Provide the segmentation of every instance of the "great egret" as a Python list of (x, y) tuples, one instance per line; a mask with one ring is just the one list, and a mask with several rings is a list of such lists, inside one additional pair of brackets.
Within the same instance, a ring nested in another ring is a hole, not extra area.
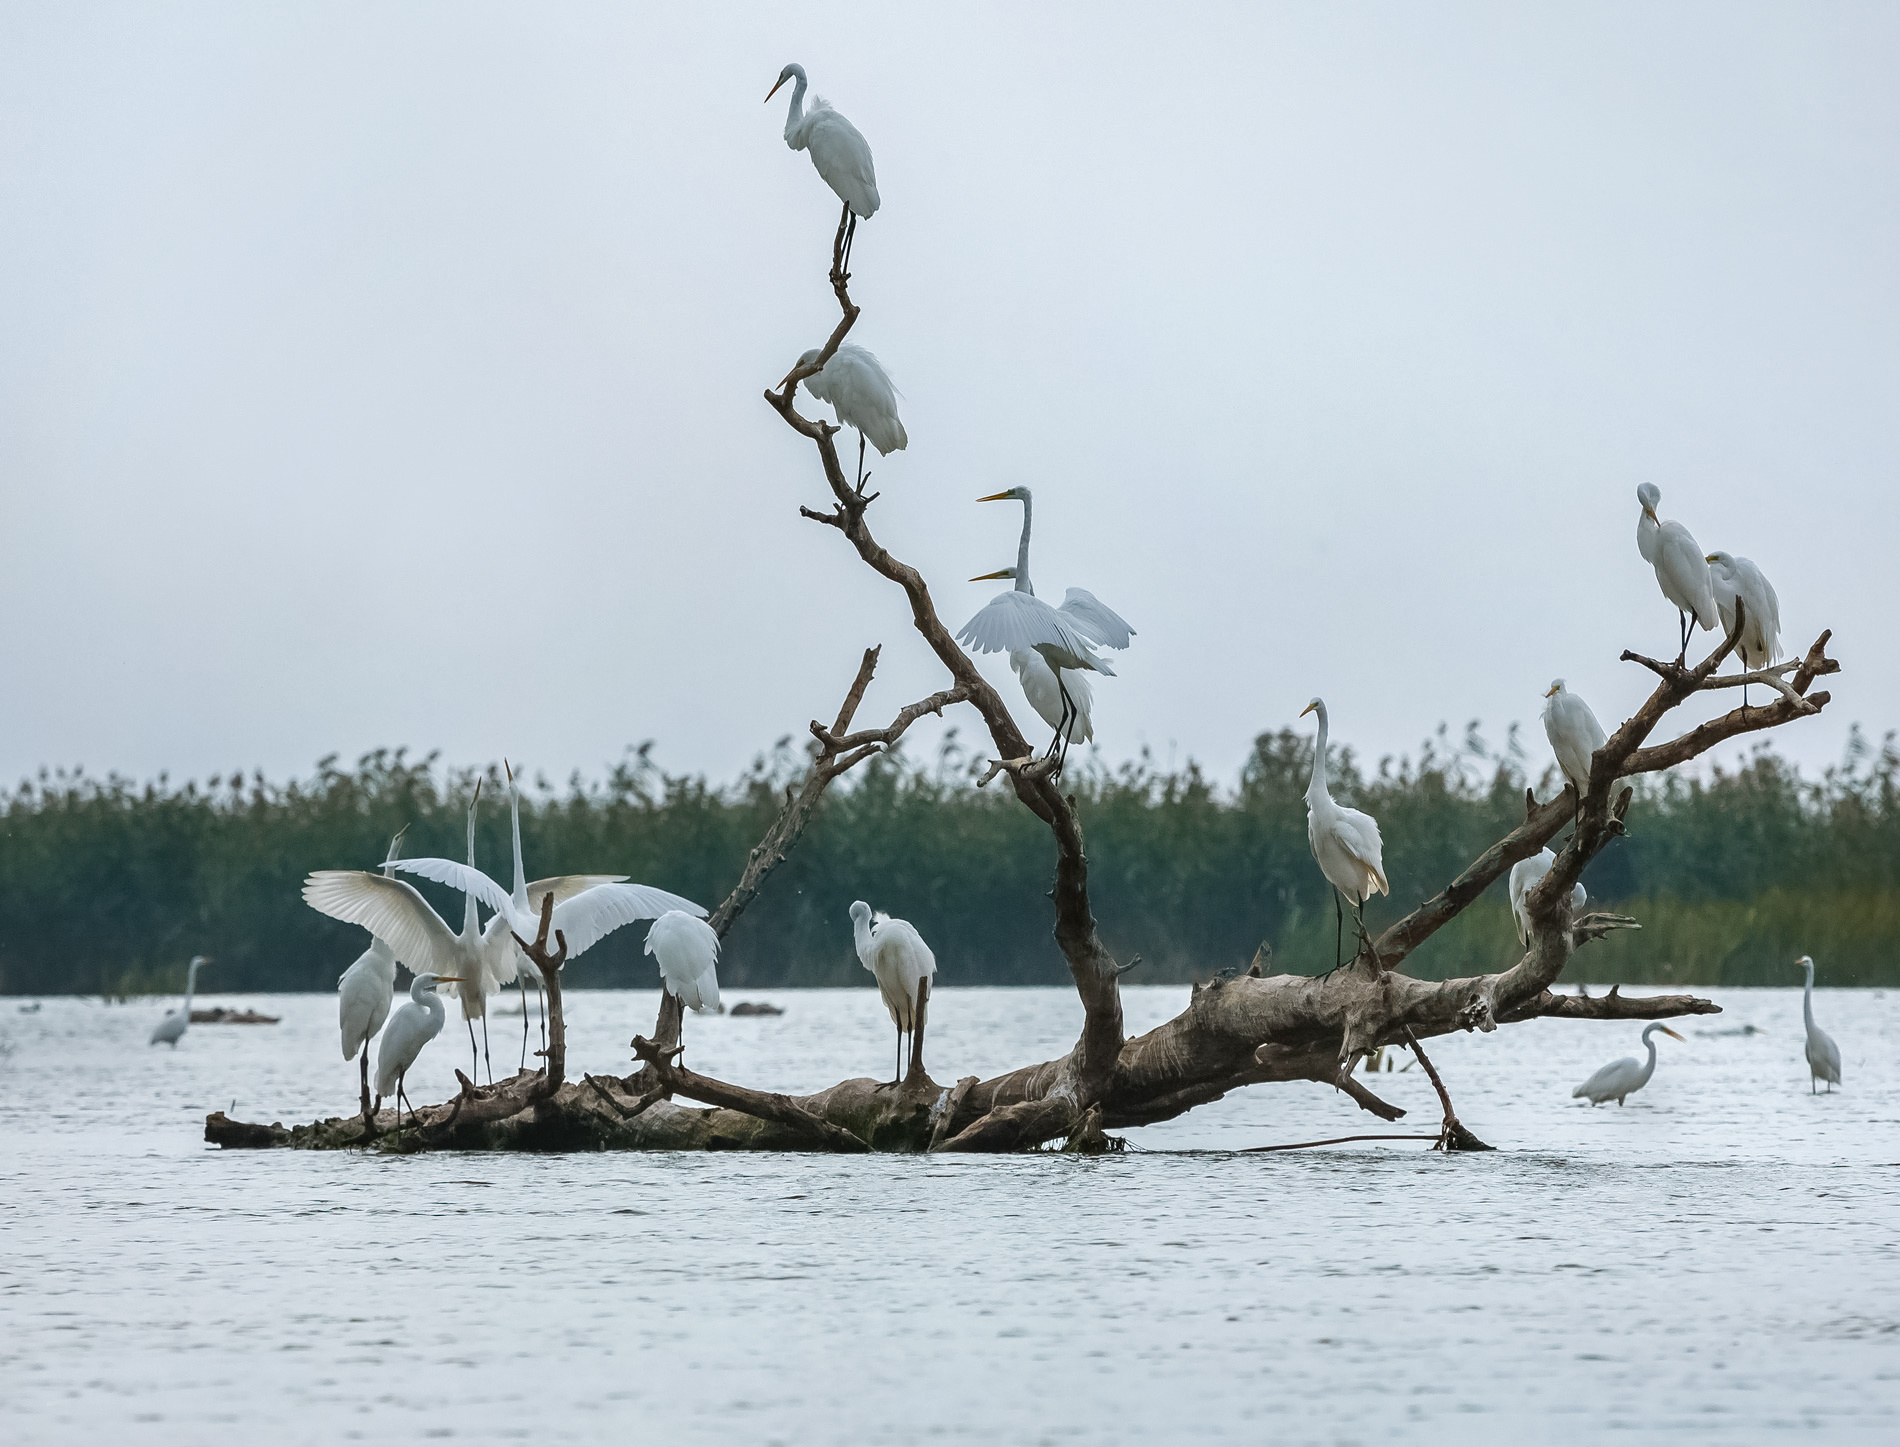
[[(1532, 924), (1523, 897), (1542, 880), (1556, 861), (1556, 855), (1546, 847), (1536, 855), (1518, 862), (1511, 870), (1508, 882), (1510, 907), (1521, 944), (1528, 947)], [(1573, 887), (1571, 895), (1573, 917), (1584, 908), (1587, 898), (1585, 887), (1579, 883)]]
[(1647, 1059), (1640, 1064), (1634, 1057), (1625, 1057), (1602, 1067), (1587, 1080), (1572, 1091), (1573, 1098), (1588, 1098), (1593, 1107), (1613, 1097), (1621, 1107), (1627, 1095), (1640, 1089), (1651, 1079), (1658, 1055), (1652, 1036), (1659, 1031), (1679, 1041), (1684, 1038), (1661, 1022), (1651, 1023), (1643, 1032), (1641, 1039), (1647, 1050)]
[(1636, 536), (1640, 555), (1653, 565), (1658, 584), (1666, 599), (1678, 608), (1680, 629), (1679, 664), (1684, 661), (1691, 630), (1691, 619), (1705, 630), (1714, 629), (1719, 619), (1707, 557), (1686, 526), (1676, 520), (1660, 521), (1655, 510), (1662, 496), (1659, 487), (1647, 482), (1636, 489), (1641, 509)]
[[(1326, 705), (1316, 696), (1300, 714), (1316, 713), (1319, 723), (1307, 796), (1309, 845), (1328, 883), (1352, 900), (1360, 932), (1364, 936), (1363, 903), (1373, 894), (1387, 895), (1389, 888), (1382, 864), (1382, 841), (1376, 820), (1367, 813), (1336, 804), (1328, 791), (1326, 757), (1329, 723)], [(1336, 971), (1343, 957), (1343, 915), (1336, 892)]]
[(858, 219), (870, 219), (880, 206), (871, 151), (862, 133), (823, 99), (814, 96), (811, 111), (803, 112), (803, 102), (807, 89), (807, 76), (801, 64), (787, 64), (765, 99), (767, 103), (788, 80), (796, 80), (783, 133), (786, 144), (795, 151), (806, 150), (820, 175), (844, 204), (839, 226), (843, 237), (840, 272), (848, 272), (850, 250)]
[(1841, 1082), (1841, 1060), (1838, 1046), (1814, 1021), (1811, 1002), (1815, 965), (1811, 958), (1804, 955), (1795, 963), (1805, 971), (1803, 1014), (1806, 1035), (1805, 1052), (1810, 1068), (1812, 1095), (1816, 1079), (1828, 1082), (1828, 1093)]
[[(379, 1047), (376, 1084), (377, 1104), (394, 1089), (399, 1123), (402, 1105), (408, 1102), (403, 1085), (407, 1069), (413, 1065), (423, 1046), (441, 1032), (445, 1022), (445, 1008), (434, 987), (440, 983), (467, 983), (455, 977), (424, 972), (416, 976), (409, 991), (410, 1000), (397, 1011), (384, 1032)], [(412, 1123), (417, 1115), (411, 1104), (410, 1109)]]
[[(882, 365), (868, 349), (842, 342), (822, 369), (804, 379), (804, 385), (815, 398), (832, 405), (840, 423), (855, 428), (860, 434), (857, 489), (861, 494), (865, 478), (863, 463), (866, 439), (884, 456), (907, 447), (908, 437), (897, 410), (897, 393)], [(816, 361), (823, 349), (810, 349), (797, 359), (800, 367)]]
[[(342, 1054), (346, 1062), (357, 1058), (359, 1047), (362, 1052), (360, 1067), (362, 1098), (366, 1110), (369, 1103), (369, 1042), (382, 1027), (391, 1009), (397, 964), (396, 955), (382, 939), (372, 936), (371, 944), (339, 978), (339, 1020)], [(393, 867), (406, 827), (391, 839), (383, 873), (393, 879)]]
[[(309, 874), (303, 888), (303, 900), (321, 913), (366, 928), (389, 944), (398, 959), (413, 971), (430, 973), (457, 984), (475, 1063), (482, 1057), (475, 1044), (473, 1019), (482, 1017), (486, 1036), (486, 997), (502, 980), (514, 978), (516, 945), (506, 930), (480, 930), (476, 892), (466, 890), (463, 930), (455, 934), (418, 892), (405, 881), (369, 871), (324, 870)], [(473, 866), (476, 813), (481, 787), (479, 779), (467, 816), (468, 873), (487, 881)], [(489, 880), (488, 887), (505, 901), (507, 897)]]
[(1592, 755), (1608, 741), (1605, 732), (1587, 702), (1566, 689), (1564, 679), (1554, 679), (1547, 693), (1543, 713), (1544, 727), (1563, 776), (1576, 790), (1579, 810), (1588, 790)]
[(705, 920), (682, 910), (669, 910), (655, 920), (647, 935), (644, 952), (655, 959), (661, 972), (664, 989), (694, 1011), (718, 1010), (721, 1002), (716, 970), (720, 942), (717, 933)]
[[(1063, 749), (1077, 738), (1092, 740), (1092, 689), (1084, 673), (1067, 670), (1058, 673), (1032, 648), (1011, 649), (1008, 659), (1020, 682), (1027, 700), (1046, 724), (1055, 729)], [(1085, 589), (1069, 588), (1059, 609), (1091, 642), (1120, 650), (1127, 648), (1136, 631)], [(976, 500), (980, 502), (1021, 500), (1024, 510), (1017, 565), (988, 576), (1014, 578), (1015, 591), (1035, 596), (1028, 566), (1033, 516), (1033, 492), (1020, 485)], [(1070, 707), (1063, 708), (1065, 693)]]
[(934, 955), (911, 923), (873, 912), (865, 901), (855, 901), (850, 907), (856, 949), (862, 965), (873, 974), (897, 1032), (897, 1073), (892, 1083), (896, 1084), (904, 1078), (903, 1037), (915, 1029), (920, 982), (933, 978), (936, 970)]
[[(1739, 596), (1743, 606), (1744, 628), (1736, 646), (1746, 669), (1761, 669), (1781, 657), (1779, 605), (1775, 590), (1753, 561), (1720, 550), (1707, 555), (1716, 605), (1725, 631), (1734, 627), (1736, 601)], [(1744, 684), (1743, 701), (1747, 706), (1747, 688)]]
[(154, 1028), (147, 1044), (166, 1043), (175, 1049), (179, 1039), (184, 1035), (190, 1022), (192, 999), (195, 992), (196, 975), (201, 966), (211, 962), (210, 957), (194, 956), (188, 964), (187, 988), (182, 1008), (168, 1012)]

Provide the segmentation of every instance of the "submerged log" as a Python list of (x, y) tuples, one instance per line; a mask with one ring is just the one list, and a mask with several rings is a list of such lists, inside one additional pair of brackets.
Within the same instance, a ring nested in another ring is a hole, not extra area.
[(207, 1009), (194, 1009), (191, 1014), (190, 1024), (224, 1024), (247, 1025), (280, 1023), (281, 1017), (266, 1015), (247, 1009), (241, 1011), (218, 1007)]

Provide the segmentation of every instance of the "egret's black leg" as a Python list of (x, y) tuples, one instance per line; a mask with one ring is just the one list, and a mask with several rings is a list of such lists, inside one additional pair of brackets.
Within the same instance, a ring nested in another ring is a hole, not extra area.
[(1059, 776), (1066, 761), (1067, 737), (1071, 727), (1071, 721), (1076, 712), (1074, 703), (1061, 677), (1062, 669), (1054, 670), (1063, 706), (1062, 722), (1058, 727), (1056, 745), (1060, 746), (1056, 771)]
[(1691, 630), (1687, 614), (1679, 608), (1680, 646), (1678, 662), (1679, 666), (1683, 665), (1686, 661), (1686, 649), (1690, 636)]
[(1335, 900), (1336, 912), (1336, 951), (1334, 971), (1338, 970), (1343, 962), (1343, 910), (1339, 894), (1336, 887), (1333, 891)]
[(850, 256), (855, 235), (856, 216), (851, 213), (850, 205), (846, 202), (845, 213), (848, 218), (844, 246), (843, 265), (840, 273), (848, 279)]
[(361, 1073), (361, 1102), (365, 1118), (369, 1117), (371, 1113), (368, 1074), (368, 1042), (366, 1039), (362, 1044)]
[(846, 250), (847, 224), (851, 216), (849, 204), (845, 203), (841, 211), (841, 215), (836, 237), (834, 238), (833, 259), (834, 271), (841, 276), (844, 271)]
[(485, 1010), (483, 1020), (482, 1045), (482, 1056), (488, 1067), (489, 1084), (493, 1085), (492, 1064), (489, 1053), (488, 1031)]
[(525, 1069), (526, 1046), (528, 1038), (528, 1022), (526, 994), (525, 989), (526, 981), (525, 976), (518, 975), (517, 979), (520, 990), (523, 1025), (523, 1034), (521, 1052), (520, 1069)]
[(465, 1023), (468, 1029), (471, 1045), (471, 1078), (479, 1078), (479, 1049), (475, 1040), (472, 1017), (465, 1017)]
[(865, 480), (863, 466), (866, 441), (864, 435), (861, 430), (856, 486), (855, 491), (862, 497)]

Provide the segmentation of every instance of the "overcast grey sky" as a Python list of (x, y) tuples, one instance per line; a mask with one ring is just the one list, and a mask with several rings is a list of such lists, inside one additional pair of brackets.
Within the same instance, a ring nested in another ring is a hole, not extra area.
[(1561, 674), (1612, 727), (1647, 691), (1621, 648), (1664, 653), (1677, 625), (1634, 547), (1635, 486), (1652, 480), (1705, 546), (1753, 556), (1778, 587), (1793, 650), (1830, 625), (1846, 670), (1829, 713), (1780, 737), (1809, 769), (1837, 758), (1849, 724), (1900, 725), (1893, 647), (1900, 358), (1899, 8), (1849, 6), (709, 7), (246, 4), (0, 7), (0, 650), (0, 779), (56, 764), (176, 776), (261, 766), (276, 776), (383, 744), (593, 775), (647, 737), (664, 765), (729, 777), (777, 737), (834, 708), (863, 646), (887, 645), (866, 719), (942, 685), (900, 597), (796, 508), (824, 497), (813, 454), (759, 397), (836, 319), (824, 274), (837, 203), (761, 98), (792, 59), (869, 138), (884, 202), (856, 243), (857, 330), (902, 388), (911, 447), (876, 466), (878, 536), (924, 572), (953, 627), (998, 586), (962, 581), (1012, 561), (1019, 509), (971, 501), (1017, 482), (1036, 488), (1038, 587), (1089, 586), (1141, 633), (1097, 698), (1098, 741), (1111, 760), (1148, 745), (1232, 775), (1252, 739), (1325, 694), (1338, 739), (1371, 756), (1410, 750), (1441, 721), (1522, 722), (1541, 765), (1540, 695)]

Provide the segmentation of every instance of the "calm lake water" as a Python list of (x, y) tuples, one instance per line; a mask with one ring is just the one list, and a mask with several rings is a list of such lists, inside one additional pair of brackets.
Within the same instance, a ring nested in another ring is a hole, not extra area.
[[(1900, 1441), (1900, 992), (1820, 991), (1816, 1012), (1843, 1049), (1845, 1091), (1809, 1096), (1797, 990), (1717, 990), (1727, 1014), (1678, 1022), (1651, 1085), (1622, 1110), (1573, 1102), (1568, 1091), (1598, 1065), (1635, 1050), (1640, 1025), (1541, 1021), (1432, 1045), (1465, 1121), (1500, 1152), (1447, 1159), (1405, 1142), (1244, 1157), (1241, 1146), (1436, 1123), (1422, 1071), (1382, 1074), (1376, 1088), (1413, 1114), (1387, 1128), (1320, 1085), (1257, 1086), (1172, 1124), (1132, 1132), (1129, 1154), (1099, 1160), (596, 1155), (550, 1158), (218, 1152), (201, 1144), (204, 1113), (290, 1122), (353, 1108), (356, 1070), (339, 1059), (333, 996), (204, 996), (284, 1015), (278, 1027), (193, 1026), (176, 1052), (144, 1043), (164, 1004), (49, 1000), (33, 1015), (0, 1000), (0, 1437), (11, 1444), (527, 1440), (695, 1443), (1045, 1443), (1714, 1440)], [(893, 1043), (874, 991), (729, 992), (786, 1006), (781, 1018), (689, 1017), (686, 1060), (700, 1071), (794, 1092), (889, 1069)], [(1072, 1040), (1081, 1012), (1070, 991), (944, 989), (932, 1003), (929, 1063), (943, 1082), (1054, 1056)], [(630, 1034), (652, 1028), (654, 994), (580, 991), (570, 996), (572, 1068), (623, 1073)], [(417, 1101), (444, 1099), (468, 1043), (454, 1019), (410, 1077)], [(1131, 1031), (1180, 1010), (1185, 988), (1129, 989)], [(509, 1028), (493, 1022), (498, 1069)]]

